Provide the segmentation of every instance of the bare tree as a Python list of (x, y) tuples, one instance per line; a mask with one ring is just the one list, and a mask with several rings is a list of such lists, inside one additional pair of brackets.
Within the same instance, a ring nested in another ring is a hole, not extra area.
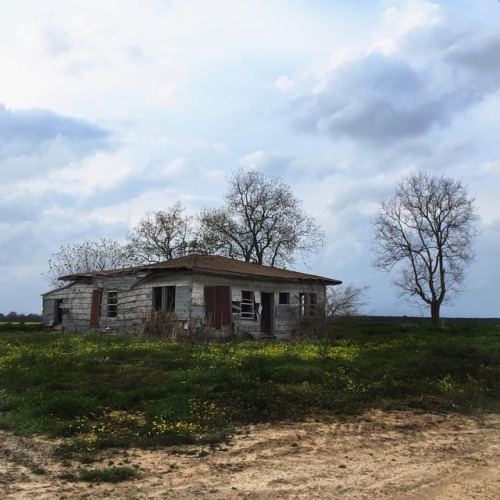
[(207, 253), (214, 253), (251, 262), (273, 266), (283, 266), (293, 261), (296, 255), (316, 250), (324, 244), (324, 234), (312, 217), (301, 208), (301, 201), (292, 194), (291, 188), (275, 176), (268, 176), (256, 171), (245, 171), (241, 169), (233, 173), (229, 181), (229, 189), (225, 196), (225, 207), (203, 211), (200, 216), (200, 227), (198, 237), (198, 248)]
[(127, 267), (131, 265), (126, 248), (116, 241), (106, 239), (102, 239), (97, 241), (86, 241), (69, 245), (61, 246), (58, 252), (54, 253), (48, 264), (49, 270), (44, 276), (51, 285), (57, 287), (61, 284), (58, 278), (62, 276), (66, 276), (77, 273), (97, 271)]
[(395, 195), (382, 203), (380, 212), (374, 224), (375, 235), (376, 266), (381, 270), (388, 272), (395, 270), (398, 274), (393, 283), (400, 290), (400, 296), (410, 300), (422, 301), (430, 308), (432, 324), (437, 326), (439, 322), (441, 305), (455, 296), (460, 290), (459, 286), (464, 280), (466, 266), (474, 259), (473, 244), (477, 235), (476, 222), (478, 218), (473, 198), (469, 197), (466, 188), (458, 181), (449, 178), (434, 176), (421, 172), (405, 178), (398, 184)]
[(345, 317), (350, 316), (356, 316), (360, 314), (360, 309), (366, 305), (365, 295), (369, 288), (368, 286), (360, 287), (350, 284), (346, 286), (338, 286), (328, 287), (326, 296), (325, 309), (326, 316), (341, 316)]
[(180, 202), (176, 202), (173, 206), (163, 211), (147, 212), (137, 225), (128, 236), (129, 242), (128, 246), (131, 258), (136, 264), (154, 263), (179, 257), (188, 254), (194, 244), (191, 240), (192, 226), (193, 221), (192, 217), (184, 215), (185, 209)]

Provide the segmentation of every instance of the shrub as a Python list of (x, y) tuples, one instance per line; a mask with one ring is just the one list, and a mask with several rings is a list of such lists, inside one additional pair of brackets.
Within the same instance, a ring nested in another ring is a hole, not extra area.
[(179, 322), (174, 312), (170, 311), (156, 310), (150, 310), (143, 325), (141, 334), (145, 336), (161, 338), (173, 341), (181, 340), (183, 337), (183, 331)]

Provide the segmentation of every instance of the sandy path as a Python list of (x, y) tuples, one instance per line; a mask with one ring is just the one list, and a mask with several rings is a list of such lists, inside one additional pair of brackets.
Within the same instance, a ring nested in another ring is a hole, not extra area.
[[(311, 423), (252, 426), (233, 438), (230, 444), (207, 454), (205, 449), (183, 447), (178, 454), (169, 449), (152, 451), (134, 450), (104, 454), (98, 462), (85, 466), (75, 462), (63, 465), (52, 457), (53, 443), (38, 439), (24, 439), (2, 432), (0, 436), (0, 499), (66, 499), (81, 498), (150, 499), (170, 498), (175, 499), (207, 498), (222, 499), (302, 499), (325, 498), (366, 499), (382, 498), (401, 499), (495, 499), (500, 497), (500, 414), (474, 419), (453, 415), (444, 416), (409, 412), (383, 412), (375, 411), (361, 417), (354, 417), (343, 423), (325, 424)], [(79, 467), (97, 468), (112, 465), (136, 465), (139, 472), (137, 479), (117, 484), (92, 484), (64, 479), (71, 473), (77, 476)], [(37, 475), (30, 471), (30, 465), (42, 466), (46, 474)]]

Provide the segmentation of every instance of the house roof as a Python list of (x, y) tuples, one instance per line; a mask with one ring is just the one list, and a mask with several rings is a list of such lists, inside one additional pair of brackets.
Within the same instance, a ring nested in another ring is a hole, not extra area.
[(77, 280), (82, 278), (118, 276), (122, 274), (145, 273), (147, 275), (167, 272), (192, 271), (207, 274), (259, 278), (267, 278), (282, 281), (301, 281), (314, 282), (329, 285), (337, 285), (342, 283), (341, 281), (316, 275), (292, 271), (274, 267), (245, 262), (221, 256), (192, 254), (167, 261), (131, 268), (81, 273), (60, 277), (61, 280)]

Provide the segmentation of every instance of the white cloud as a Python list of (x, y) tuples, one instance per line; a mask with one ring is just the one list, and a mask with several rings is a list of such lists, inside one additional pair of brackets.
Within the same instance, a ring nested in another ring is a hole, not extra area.
[[(302, 130), (327, 134), (336, 139), (340, 136), (345, 136), (357, 141), (365, 140), (378, 145), (410, 138), (417, 138), (448, 126), (461, 113), (478, 104), (489, 94), (497, 91), (500, 85), (500, 71), (494, 61), (500, 45), (500, 38), (494, 34), (478, 37), (469, 32), (456, 32), (434, 18), (439, 6), (426, 2), (422, 4), (429, 12), (414, 10), (422, 3), (410, 1), (410, 12), (390, 8), (389, 19), (397, 26), (391, 39), (391, 51), (381, 49), (377, 40), (365, 53), (336, 66), (307, 93), (293, 101), (297, 126)], [(423, 40), (425, 45), (425, 59), (420, 54)]]
[(283, 75), (278, 78), (275, 83), (277, 89), (282, 92), (287, 92), (295, 89), (296, 85), (296, 82), (292, 79), (288, 77)]
[(274, 172), (280, 175), (284, 175), (292, 162), (294, 158), (289, 155), (281, 153), (271, 153), (263, 151), (256, 151), (256, 152), (246, 155), (239, 160), (239, 165), (245, 169), (259, 170), (265, 173)]
[(409, 33), (420, 28), (431, 28), (437, 26), (442, 23), (443, 19), (441, 13), (441, 9), (439, 4), (418, 0), (409, 0), (402, 2), (397, 2), (399, 5), (391, 5), (385, 10), (383, 18), (384, 22), (383, 27), (375, 37), (371, 45), (370, 50), (377, 51), (389, 55), (397, 49), (400, 38)]

